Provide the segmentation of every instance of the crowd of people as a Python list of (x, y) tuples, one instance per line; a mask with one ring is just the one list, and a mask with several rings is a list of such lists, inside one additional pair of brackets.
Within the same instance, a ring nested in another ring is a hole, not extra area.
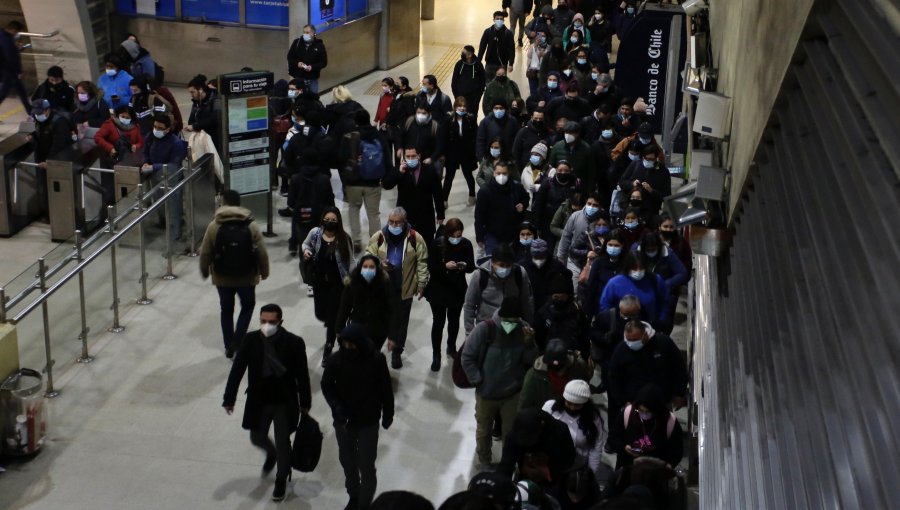
[[(535, 508), (539, 509), (670, 508), (670, 483), (682, 458), (682, 430), (672, 411), (685, 405), (688, 378), (683, 357), (671, 338), (678, 297), (691, 276), (691, 250), (672, 218), (660, 211), (671, 186), (664, 153), (644, 116), (644, 100), (622, 96), (610, 74), (613, 37), (622, 38), (636, 15), (636, 1), (613, 2), (504, 0), (477, 46), (465, 46), (453, 70), (449, 94), (432, 74), (413, 84), (407, 77), (386, 77), (374, 116), (359, 104), (344, 85), (333, 87), (328, 105), (319, 92), (318, 79), (328, 63), (326, 48), (308, 25), (286, 55), (290, 79), (277, 82), (270, 101), (272, 133), (278, 154), (277, 187), (288, 203), (279, 213), (292, 221), (287, 250), (295, 259), (324, 331), (322, 393), (331, 410), (350, 509), (435, 508), (419, 495), (395, 491), (375, 498), (378, 428), (390, 429), (395, 411), (390, 369), (402, 370), (412, 301), (425, 298), (431, 307), (432, 372), (439, 372), (447, 359), (458, 386), (474, 388), (477, 472), (467, 489), (441, 504), (442, 509)], [(243, 421), (253, 444), (266, 451), (263, 475), (275, 470), (274, 500), (283, 500), (291, 472), (290, 435), (312, 404), (306, 341), (284, 329), (282, 308), (272, 303), (259, 308), (259, 329), (252, 328), (256, 285), (269, 276), (269, 258), (261, 233), (235, 191), (226, 190), (200, 247), (200, 270), (219, 290), (224, 351), (233, 362), (222, 405), (231, 414), (244, 373), (250, 378)], [(219, 144), (216, 85), (200, 74), (188, 84), (193, 106), (186, 120), (163, 80), (163, 69), (132, 34), (106, 58), (102, 76), (70, 86), (55, 66), (25, 106), (36, 122), (36, 162), (42, 163), (79, 134), (79, 127), (99, 128), (93, 138), (111, 162), (128, 153), (143, 154), (142, 174), (157, 183), (166, 164), (180, 165), (186, 155), (185, 133), (206, 133)], [(447, 215), (455, 173), (463, 173), (475, 224)], [(379, 209), (382, 191), (396, 189), (396, 202), (383, 221)], [(517, 56), (526, 69), (527, 87), (520, 87), (510, 76)], [(336, 168), (347, 211), (338, 208), (330, 180)], [(21, 27), (11, 23), (2, 36), (12, 41)], [(499, 464), (491, 449), (494, 440), (502, 440)], [(362, 208), (368, 217), (368, 233), (361, 233)], [(615, 465), (604, 464), (603, 454), (616, 455)], [(606, 408), (597, 404), (605, 392)]]

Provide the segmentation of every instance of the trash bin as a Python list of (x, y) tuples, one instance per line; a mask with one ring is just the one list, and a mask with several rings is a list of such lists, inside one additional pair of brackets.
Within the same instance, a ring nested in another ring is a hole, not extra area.
[(38, 452), (43, 444), (47, 429), (47, 416), (44, 404), (42, 375), (33, 369), (22, 368), (0, 384), (0, 432), (2, 432), (2, 444), (0, 450), (4, 455), (29, 455)]

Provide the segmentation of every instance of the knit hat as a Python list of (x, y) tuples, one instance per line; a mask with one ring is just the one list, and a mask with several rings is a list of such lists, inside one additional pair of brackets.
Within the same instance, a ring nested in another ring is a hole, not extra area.
[(548, 146), (543, 142), (539, 142), (533, 146), (530, 153), (535, 153), (539, 155), (543, 158), (546, 159), (548, 152)]
[(342, 329), (339, 334), (339, 338), (349, 342), (359, 347), (365, 342), (367, 335), (365, 328), (360, 324), (356, 322), (351, 322)]
[(549, 282), (548, 291), (549, 295), (558, 294), (574, 295), (572, 279), (563, 275), (557, 275)]
[(573, 24), (574, 22), (574, 21), (578, 20), (582, 21), (583, 24), (584, 20), (584, 16), (580, 13), (576, 13), (573, 17)]
[(521, 305), (518, 297), (509, 296), (504, 298), (504, 299), (499, 310), (499, 316), (502, 318), (520, 318), (522, 314)]
[(136, 59), (138, 56), (140, 51), (140, 47), (138, 43), (130, 39), (127, 39), (120, 44), (127, 52), (132, 59)]
[(538, 259), (547, 257), (549, 251), (548, 244), (545, 240), (541, 239), (535, 239), (532, 243), (530, 249), (531, 256)]
[(558, 338), (555, 338), (548, 341), (543, 357), (544, 362), (550, 367), (555, 368), (565, 367), (568, 363), (568, 350), (564, 341)]
[(580, 379), (578, 380), (572, 380), (566, 384), (563, 394), (563, 398), (568, 402), (578, 405), (584, 404), (590, 399), (591, 391), (588, 383)]
[(496, 97), (492, 102), (491, 107), (501, 106), (505, 109), (509, 107), (506, 100), (502, 97)]

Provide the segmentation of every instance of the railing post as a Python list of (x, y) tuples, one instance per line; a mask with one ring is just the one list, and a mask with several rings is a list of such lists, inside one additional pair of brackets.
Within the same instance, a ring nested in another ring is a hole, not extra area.
[(189, 245), (187, 255), (190, 257), (196, 257), (199, 255), (196, 249), (195, 234), (195, 225), (194, 194), (193, 195), (194, 182), (192, 176), (194, 172), (192, 154), (190, 147), (188, 147), (187, 154), (187, 159), (183, 178), (187, 180), (186, 188), (188, 207), (187, 216), (188, 238)]
[(6, 304), (7, 300), (4, 288), (0, 287), (0, 323), (6, 323)]
[[(148, 296), (147, 289), (147, 281), (148, 275), (146, 267), (146, 259), (144, 227), (144, 222), (140, 221), (137, 225), (137, 230), (139, 242), (140, 262), (140, 269), (141, 297), (135, 302), (139, 305), (147, 305), (153, 302)], [(143, 214), (145, 208), (144, 203), (145, 198), (143, 184), (137, 184), (137, 204), (139, 216)]]
[[(165, 244), (167, 264), (167, 273), (161, 278), (164, 280), (173, 280), (177, 278), (173, 271), (173, 258), (171, 232), (171, 209), (170, 202), (172, 198), (171, 195), (163, 205), (164, 210), (165, 232)], [(163, 193), (168, 194), (170, 190), (169, 175), (169, 164), (164, 164), (162, 168), (163, 174)], [(180, 218), (175, 220), (180, 221)]]
[[(47, 375), (47, 388), (44, 395), (47, 398), (53, 398), (59, 395), (59, 391), (55, 390), (54, 386), (52, 369), (54, 362), (52, 358), (50, 338), (50, 333), (48, 301), (44, 299), (41, 304), (44, 333), (46, 364), (45, 371)], [(38, 261), (39, 268), (38, 272), (39, 276), (39, 284), (42, 295), (46, 291), (47, 287), (46, 282), (46, 271), (45, 260), (42, 256)]]
[[(116, 242), (110, 245), (112, 288), (113, 301), (112, 305), (113, 315), (113, 324), (107, 331), (114, 333), (121, 333), (125, 328), (120, 324), (119, 311), (119, 301), (117, 285), (117, 255)], [(116, 212), (114, 204), (107, 207), (108, 215), (108, 223), (109, 233), (112, 238), (116, 234)]]
[[(79, 297), (81, 324), (81, 331), (79, 338), (82, 343), (82, 355), (75, 360), (79, 363), (89, 363), (95, 359), (89, 355), (87, 340), (89, 330), (87, 326), (86, 317), (85, 295), (84, 276), (83, 271), (79, 271), (78, 276)], [(80, 263), (83, 259), (83, 239), (81, 230), (75, 230), (76, 263)]]

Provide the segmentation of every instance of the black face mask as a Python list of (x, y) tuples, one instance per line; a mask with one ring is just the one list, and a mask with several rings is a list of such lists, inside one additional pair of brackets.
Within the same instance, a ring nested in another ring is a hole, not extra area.
[(545, 124), (543, 120), (532, 120), (532, 126), (539, 130), (543, 130), (545, 126)]
[(677, 237), (677, 231), (660, 231), (660, 235), (665, 239), (667, 240), (671, 240)]
[(500, 83), (504, 83), (507, 81), (507, 77), (505, 75), (503, 76), (497, 76), (495, 79)]
[(566, 309), (568, 306), (568, 300), (566, 300), (552, 299), (552, 305), (555, 309), (560, 310)]
[(326, 231), (332, 232), (336, 230), (338, 226), (337, 222), (331, 221), (324, 221), (323, 224), (323, 229)]
[(640, 207), (642, 204), (643, 200), (637, 200), (633, 199), (629, 201), (631, 206)]
[(556, 178), (559, 183), (564, 185), (569, 183), (571, 180), (571, 174), (557, 173)]
[(513, 108), (511, 109), (511, 113), (514, 117), (518, 117), (521, 113), (521, 109), (519, 108)]

